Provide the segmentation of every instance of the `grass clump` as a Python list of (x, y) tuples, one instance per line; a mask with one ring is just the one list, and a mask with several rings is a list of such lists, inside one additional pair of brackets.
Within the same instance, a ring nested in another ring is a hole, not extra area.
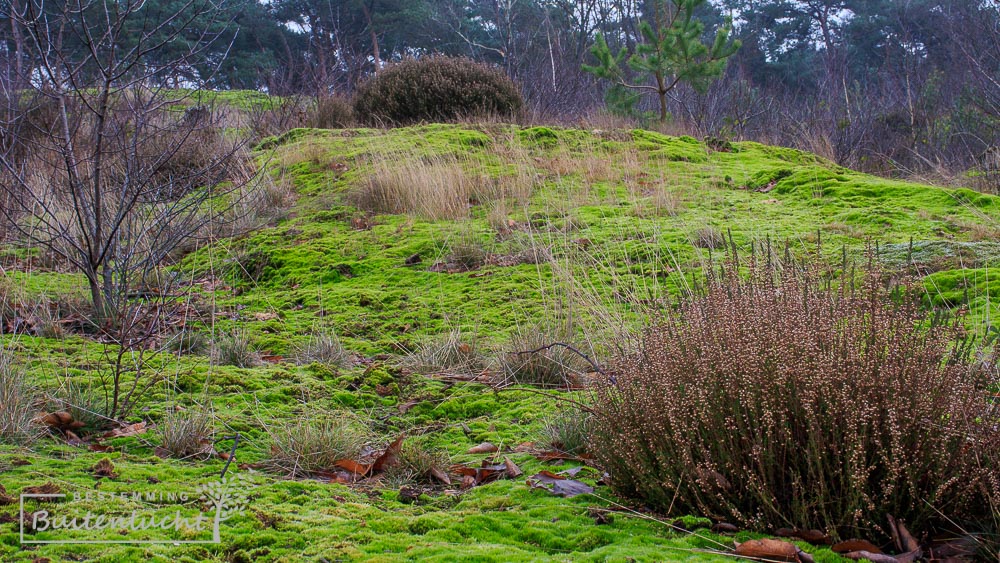
[(297, 363), (302, 364), (317, 363), (341, 368), (348, 367), (353, 363), (350, 351), (344, 347), (336, 333), (330, 330), (320, 330), (312, 333), (306, 343), (297, 348), (294, 357)]
[(395, 463), (389, 466), (386, 470), (385, 478), (390, 482), (401, 485), (413, 483), (426, 484), (440, 483), (433, 474), (435, 471), (445, 474), (451, 463), (449, 454), (443, 449), (430, 447), (421, 442), (405, 441), (402, 445)]
[(482, 240), (471, 232), (463, 232), (454, 238), (450, 244), (450, 251), (447, 257), (448, 262), (465, 270), (474, 270), (483, 267), (489, 258), (489, 254), (486, 249)]
[(486, 367), (486, 361), (477, 338), (470, 338), (460, 329), (455, 329), (445, 334), (429, 340), (405, 357), (403, 361), (403, 366), (417, 373), (429, 375), (438, 375), (442, 374), (463, 377), (469, 377), (481, 374)]
[(733, 521), (761, 531), (784, 527), (823, 530), (840, 537), (871, 537), (871, 530), (882, 530), (888, 513), (921, 530), (943, 523), (945, 518), (975, 520), (990, 516), (983, 492), (995, 484), (997, 468), (980, 462), (1000, 446), (999, 412), (989, 399), (989, 380), (983, 376), (994, 359), (983, 362), (970, 350), (960, 353), (953, 345), (964, 337), (960, 324), (936, 322), (919, 304), (919, 291), (903, 285), (889, 289), (884, 276), (872, 274), (856, 285), (845, 279), (841, 290), (822, 289), (818, 272), (776, 275), (756, 268), (748, 281), (730, 273), (709, 279), (702, 295), (686, 301), (646, 331), (641, 352), (619, 358), (613, 370), (614, 382), (598, 385), (593, 453), (611, 473), (615, 490), (660, 510), (675, 509)]
[(79, 430), (84, 433), (97, 432), (109, 429), (114, 425), (115, 421), (108, 416), (109, 412), (108, 402), (103, 393), (67, 377), (63, 381), (53, 402), (56, 410), (62, 410), (68, 412), (74, 421), (82, 424)]
[(350, 203), (366, 211), (381, 214), (410, 214), (432, 220), (463, 218), (468, 214), (474, 181), (454, 157), (438, 157), (423, 159), (409, 155), (378, 155), (371, 164), (371, 172), (358, 189), (349, 194)]
[(346, 412), (333, 412), (311, 415), (307, 418), (300, 418), (270, 430), (270, 453), (266, 463), (271, 469), (295, 476), (307, 476), (316, 472), (333, 470), (336, 462), (344, 459), (357, 460), (363, 449), (371, 440), (371, 432), (356, 416)]
[(563, 410), (547, 419), (541, 431), (541, 441), (544, 446), (553, 450), (573, 455), (588, 453), (590, 436), (593, 426), (593, 419), (591, 413), (575, 410)]
[(513, 383), (546, 387), (571, 387), (578, 383), (581, 375), (589, 371), (589, 365), (581, 356), (561, 344), (571, 344), (573, 340), (572, 330), (567, 326), (549, 326), (544, 324), (528, 328), (520, 327), (503, 347), (498, 359), (505, 384)]
[(212, 451), (212, 438), (214, 434), (212, 414), (205, 409), (185, 410), (178, 410), (174, 409), (167, 412), (162, 421), (158, 426), (158, 430), (161, 441), (161, 449), (172, 457), (183, 459), (210, 456)]
[(219, 340), (213, 352), (214, 358), (219, 365), (226, 365), (244, 368), (250, 368), (260, 364), (260, 355), (259, 351), (252, 341), (249, 335), (241, 331), (237, 331)]
[(0, 349), (0, 444), (23, 446), (30, 445), (43, 435), (45, 428), (37, 421), (38, 409), (41, 398), (34, 387), (26, 381), (24, 372), (12, 364), (12, 359), (6, 350)]

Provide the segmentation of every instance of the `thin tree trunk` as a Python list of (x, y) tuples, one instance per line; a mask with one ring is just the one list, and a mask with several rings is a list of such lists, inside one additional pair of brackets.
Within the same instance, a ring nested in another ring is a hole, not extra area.
[(667, 90), (663, 74), (658, 71), (655, 75), (658, 89), (657, 94), (658, 94), (660, 111), (660, 120), (662, 124), (667, 121), (668, 114), (667, 109)]
[(362, 3), (362, 9), (368, 25), (373, 53), (376, 73), (380, 70), (382, 65), (381, 61), (379, 44), (376, 32), (373, 23), (370, 8), (367, 3)]

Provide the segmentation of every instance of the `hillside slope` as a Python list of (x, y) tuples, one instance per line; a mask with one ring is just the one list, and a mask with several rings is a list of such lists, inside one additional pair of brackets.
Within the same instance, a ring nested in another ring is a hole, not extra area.
[[(713, 560), (733, 539), (706, 532), (680, 533), (647, 514), (620, 512), (607, 524), (591, 509), (617, 506), (606, 488), (567, 500), (527, 487), (523, 476), (470, 488), (431, 486), (413, 503), (399, 496), (400, 481), (384, 480), (354, 486), (292, 477), (257, 466), (271, 454), (271, 440), (290, 423), (333, 411), (350, 411), (373, 430), (377, 449), (401, 434), (424, 447), (446, 451), (452, 462), (478, 465), (485, 456), (466, 452), (483, 441), (495, 443), (526, 473), (574, 467), (575, 461), (549, 466), (516, 446), (545, 440), (543, 427), (572, 400), (588, 400), (588, 392), (513, 388), (496, 359), (532, 340), (528, 336), (571, 339), (599, 361), (606, 361), (621, 334), (640, 327), (645, 306), (657, 307), (689, 287), (702, 267), (728, 251), (761, 256), (821, 256), (835, 267), (862, 257), (869, 245), (886, 266), (924, 276), (930, 302), (953, 306), (971, 304), (976, 327), (990, 317), (991, 267), (1000, 256), (998, 198), (963, 189), (947, 189), (862, 175), (803, 152), (751, 143), (711, 143), (641, 131), (588, 131), (539, 127), (430, 125), (394, 130), (295, 130), (260, 143), (258, 154), (277, 190), (290, 190), (290, 197), (273, 199), (278, 218), (246, 234), (193, 250), (171, 267), (195, 280), (186, 299), (200, 315), (187, 329), (217, 343), (234, 334), (249, 339), (266, 361), (249, 368), (219, 365), (206, 353), (163, 355), (158, 366), (167, 377), (148, 394), (135, 418), (164, 426), (170, 411), (209, 405), (218, 437), (239, 432), (242, 438), (233, 471), (250, 476), (255, 488), (247, 512), (226, 521), (219, 546), (19, 546), (14, 506), (0, 506), (0, 558), (6, 561), (55, 560), (252, 561), (342, 560), (537, 561)], [(160, 439), (156, 432), (107, 440), (112, 452), (95, 452), (47, 439), (31, 450), (0, 449), (0, 481), (10, 493), (51, 481), (67, 493), (97, 488), (91, 467), (105, 456), (113, 461), (118, 477), (99, 481), (101, 491), (124, 491), (146, 481), (173, 492), (216, 477), (223, 459), (162, 459), (156, 455)], [(96, 388), (101, 377), (102, 345), (77, 334), (60, 338), (4, 337), (38, 384), (52, 391), (67, 381)], [(484, 351), (483, 372), (462, 378), (405, 359), (441, 342), (442, 335)], [(75, 292), (75, 275), (36, 270), (3, 273), (10, 294), (58, 296)], [(296, 360), (317, 335), (333, 331), (353, 356), (344, 366)], [(824, 560), (838, 560), (831, 552), (801, 544)], [(600, 475), (582, 473), (592, 485)]]

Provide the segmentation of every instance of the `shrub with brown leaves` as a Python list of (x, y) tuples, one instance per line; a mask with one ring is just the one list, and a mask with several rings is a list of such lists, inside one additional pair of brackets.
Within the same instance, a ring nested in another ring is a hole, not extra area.
[(599, 416), (594, 421), (592, 452), (611, 473), (615, 490), (661, 510), (690, 511), (764, 530), (782, 527), (823, 530), (841, 537), (867, 536), (884, 525), (888, 513), (904, 519), (911, 529), (923, 530), (947, 518), (975, 520), (988, 517), (987, 491), (999, 468), (981, 462), (1000, 447), (1000, 409), (990, 401), (988, 372), (994, 364), (970, 347), (958, 348), (965, 335), (958, 323), (942, 323), (919, 306), (919, 291), (901, 284), (890, 289), (885, 277), (873, 273), (857, 284), (845, 279), (833, 289), (823, 289), (815, 273), (771, 275), (758, 270), (747, 279), (731, 274), (713, 276), (700, 296), (686, 301), (646, 332), (641, 351), (616, 361), (613, 383), (604, 383), (597, 391)]

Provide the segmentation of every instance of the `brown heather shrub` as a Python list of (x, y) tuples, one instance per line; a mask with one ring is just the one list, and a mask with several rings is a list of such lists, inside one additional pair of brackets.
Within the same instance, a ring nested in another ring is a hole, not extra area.
[(316, 101), (314, 120), (313, 126), (317, 128), (326, 129), (338, 129), (352, 127), (355, 122), (353, 108), (350, 100), (346, 97), (335, 95), (319, 97)]
[(518, 86), (500, 70), (465, 58), (428, 57), (405, 60), (385, 68), (359, 86), (354, 97), (354, 112), (357, 118), (369, 124), (380, 125), (404, 125), (422, 121), (435, 122), (493, 116), (511, 118), (525, 106)]
[(989, 401), (993, 357), (978, 360), (974, 348), (954, 345), (965, 337), (959, 325), (940, 322), (919, 307), (919, 289), (901, 285), (890, 290), (884, 276), (871, 274), (857, 283), (841, 279), (842, 290), (821, 289), (814, 274), (772, 276), (757, 270), (742, 282), (733, 275), (711, 276), (700, 296), (687, 300), (646, 331), (640, 352), (617, 359), (612, 371), (617, 383), (602, 383), (596, 390), (598, 414), (593, 431), (592, 451), (612, 476), (614, 490), (662, 511), (692, 512), (762, 530), (786, 527), (823, 530), (841, 537), (871, 537), (885, 526), (887, 513), (903, 519), (912, 530), (925, 530), (949, 518), (961, 523), (991, 519), (987, 492), (997, 490), (1000, 409)]

